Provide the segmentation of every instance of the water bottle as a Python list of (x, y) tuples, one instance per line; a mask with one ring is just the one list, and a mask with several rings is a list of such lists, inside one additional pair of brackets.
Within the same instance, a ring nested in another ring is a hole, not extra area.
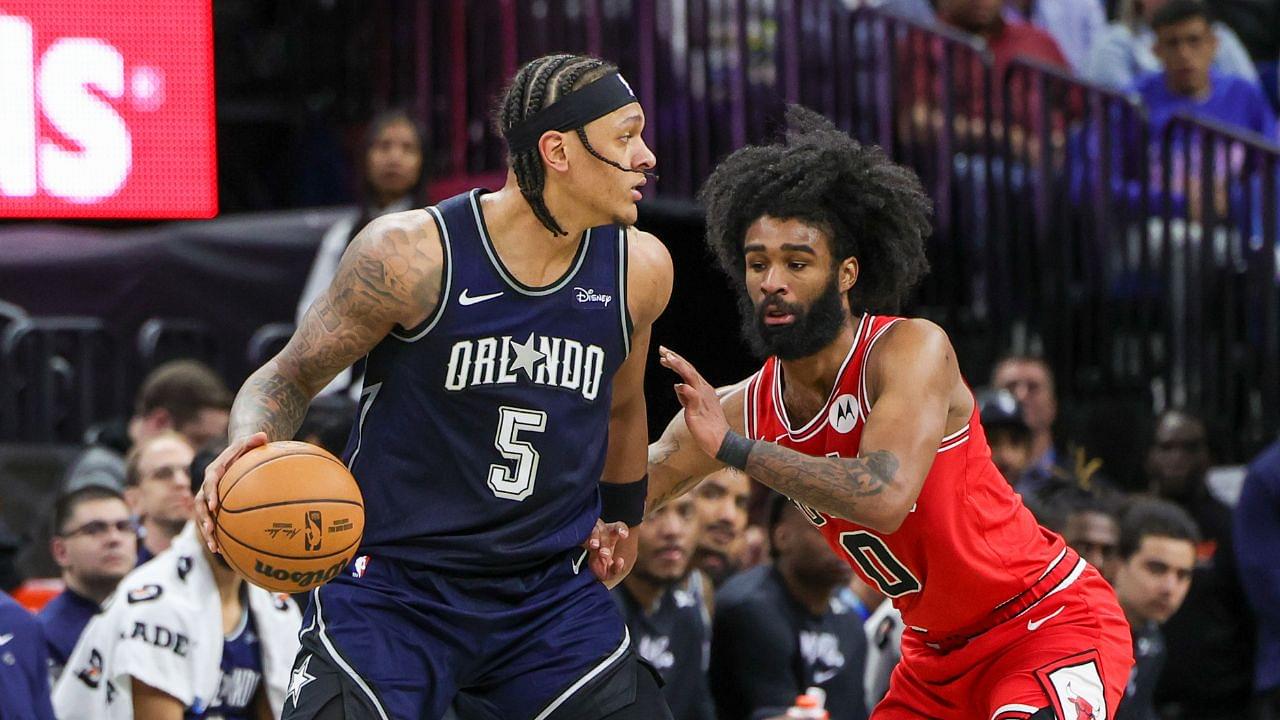
[(829, 720), (829, 713), (824, 709), (825, 699), (825, 692), (818, 688), (810, 688), (805, 694), (797, 697), (793, 705), (787, 712), (785, 716), (789, 720)]

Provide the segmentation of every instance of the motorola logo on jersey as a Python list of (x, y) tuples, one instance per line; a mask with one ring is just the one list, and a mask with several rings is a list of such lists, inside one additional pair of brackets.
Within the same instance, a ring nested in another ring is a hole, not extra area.
[(208, 0), (57, 0), (12, 0), (0, 8), (0, 138), (0, 217), (209, 217), (216, 214), (211, 13)]
[(839, 395), (832, 404), (829, 411), (829, 425), (839, 433), (846, 434), (853, 430), (859, 421), (860, 413), (858, 400), (851, 394)]
[(579, 392), (586, 401), (593, 401), (598, 395), (605, 368), (606, 354), (598, 345), (585, 345), (572, 339), (537, 335), (531, 332), (523, 341), (508, 336), (461, 340), (453, 344), (446, 373), (446, 390), (459, 391), (478, 386), (527, 383)]

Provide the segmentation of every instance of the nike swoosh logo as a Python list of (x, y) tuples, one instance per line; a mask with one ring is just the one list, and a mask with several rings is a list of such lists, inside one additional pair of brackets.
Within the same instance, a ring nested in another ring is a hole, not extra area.
[(472, 296), (468, 296), (468, 289), (463, 289), (458, 298), (459, 304), (463, 306), (469, 306), (487, 301), (503, 295), (503, 291), (484, 295)]
[(3, 646), (9, 643), (14, 637), (12, 633), (0, 636), (0, 646)]
[(589, 551), (583, 550), (582, 554), (575, 560), (571, 561), (572, 568), (575, 575), (579, 574), (582, 564), (589, 555)]
[(1065, 610), (1065, 606), (1063, 606), (1051, 614), (1037, 621), (1033, 620), (1029, 620), (1027, 623), (1027, 627), (1029, 631), (1034, 631), (1041, 627), (1044, 623), (1053, 618)]

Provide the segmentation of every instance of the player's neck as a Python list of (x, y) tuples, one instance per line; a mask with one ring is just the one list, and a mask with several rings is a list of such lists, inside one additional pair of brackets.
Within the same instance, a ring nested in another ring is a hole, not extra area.
[(145, 531), (143, 539), (143, 544), (146, 548), (154, 556), (168, 549), (173, 539), (181, 530), (183, 526), (179, 526), (175, 529), (172, 524), (159, 522), (147, 516), (142, 522), (142, 526)]
[(827, 612), (834, 587), (816, 584), (802, 580), (790, 565), (785, 562), (778, 562), (776, 566), (789, 594), (813, 616), (822, 616)]
[(66, 587), (77, 594), (100, 604), (110, 596), (118, 583), (119, 578), (94, 581), (85, 580), (69, 573), (63, 573), (63, 577)]
[(543, 187), (543, 197), (548, 209), (566, 235), (556, 235), (541, 223), (522, 194), (512, 175), (501, 190), (481, 196), (481, 208), (491, 241), (501, 253), (536, 250), (542, 258), (565, 254), (571, 259), (576, 252), (581, 235), (589, 228), (602, 224), (599, 218), (594, 216), (553, 186)]
[(626, 590), (635, 600), (645, 614), (650, 614), (655, 610), (658, 602), (668, 585), (653, 582), (633, 572), (622, 581)]
[(834, 386), (841, 368), (854, 342), (855, 330), (853, 323), (847, 321), (841, 325), (841, 329), (834, 340), (818, 352), (802, 358), (790, 360), (781, 360), (785, 382), (784, 389), (784, 400), (787, 404), (788, 410), (792, 410), (792, 400), (804, 397), (819, 397), (824, 403)]

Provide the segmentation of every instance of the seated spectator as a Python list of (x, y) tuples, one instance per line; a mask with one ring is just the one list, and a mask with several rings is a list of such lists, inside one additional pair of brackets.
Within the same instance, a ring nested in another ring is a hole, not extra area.
[(733, 468), (726, 468), (704, 478), (692, 492), (701, 528), (693, 563), (717, 588), (729, 577), (740, 570), (744, 536), (748, 521), (748, 508), (752, 492), (752, 482), (748, 476)]
[(166, 432), (141, 441), (132, 449), (127, 460), (126, 490), (125, 496), (140, 525), (141, 543), (138, 549), (138, 565), (143, 564), (168, 548), (172, 540), (181, 531), (193, 514), (193, 493), (190, 468), (195, 452), (183, 437), (174, 432)]
[[(195, 360), (176, 360), (159, 365), (144, 380), (136, 398), (134, 415), (128, 420), (127, 443), (119, 452), (126, 452), (128, 443), (134, 445), (164, 432), (177, 432), (194, 448), (199, 448), (213, 440), (225, 440), (230, 408), (234, 397), (220, 378), (207, 366)], [(123, 490), (126, 479), (125, 462), (115, 448), (93, 444), (73, 462), (64, 478), (63, 492), (70, 492), (88, 485), (106, 485)]]
[(1153, 701), (1156, 684), (1166, 659), (1165, 644), (1160, 628), (1180, 607), (1192, 583), (1192, 575), (1199, 535), (1194, 522), (1180, 507), (1164, 501), (1147, 500), (1138, 502), (1126, 512), (1121, 527), (1118, 557), (1113, 560), (1110, 572), (1119, 601), (1131, 626), (1133, 635), (1135, 664), (1116, 716), (1118, 720), (1159, 720)]
[[(422, 203), (426, 181), (425, 162), (425, 132), (407, 110), (393, 108), (378, 115), (370, 122), (364, 142), (360, 165), (359, 206), (333, 224), (323, 236), (298, 304), (295, 321), (300, 325), (307, 310), (332, 281), (343, 253), (354, 238), (371, 220), (386, 214), (410, 210)], [(320, 393), (346, 392), (357, 400), (360, 391), (362, 371), (354, 374), (348, 369), (338, 374)]]
[(853, 572), (846, 561), (833, 552), (805, 515), (783, 496), (773, 498), (769, 522), (773, 564), (749, 569), (731, 578), (718, 592), (712, 635), (710, 678), (719, 720), (759, 720), (783, 715), (797, 696), (813, 685), (827, 692), (826, 706), (832, 720), (867, 718), (864, 695), (866, 640), (859, 616), (838, 601), (838, 590), (847, 584)]
[(647, 517), (637, 529), (638, 548), (633, 570), (613, 592), (638, 653), (658, 671), (664, 682), (662, 692), (676, 720), (689, 719), (712, 720), (715, 715), (706, 678), (706, 650), (709, 637), (702, 608), (692, 593), (677, 586), (689, 573), (700, 530), (695, 498), (690, 494), (685, 494)]
[(1255, 84), (1241, 78), (1212, 72), (1212, 61), (1218, 45), (1208, 7), (1199, 0), (1170, 0), (1152, 19), (1155, 41), (1154, 49), (1162, 68), (1160, 72), (1137, 80), (1133, 87), (1146, 104), (1155, 142), (1159, 140), (1162, 129), (1176, 112), (1183, 111), (1257, 133), (1273, 140), (1278, 140), (1275, 115), (1268, 101)]
[(50, 544), (52, 556), (59, 566), (66, 589), (47, 604), (37, 617), (44, 631), (52, 672), (56, 680), (85, 627), (119, 583), (137, 564), (137, 527), (122, 495), (113, 489), (100, 486), (88, 486), (61, 496), (55, 503), (53, 523), (54, 534)]
[(131, 718), (281, 717), (302, 621), (293, 601), (244, 582), (221, 558), (210, 553), (192, 522), (173, 540), (172, 551), (133, 571), (122, 581), (112, 601), (88, 625), (55, 686), (52, 701), (60, 720)]
[(1015, 486), (1030, 466), (1033, 450), (1032, 432), (1024, 419), (1018, 403), (1011, 393), (1005, 390), (979, 392), (980, 420), (987, 437), (994, 463), (1010, 486)]
[(1017, 400), (1023, 420), (1031, 431), (1031, 452), (1029, 465), (1014, 485), (1016, 490), (1025, 497), (1039, 495), (1060, 479), (1068, 475), (1059, 461), (1060, 453), (1054, 443), (1053, 428), (1058, 412), (1054, 376), (1046, 361), (1039, 357), (1019, 355), (1009, 355), (997, 362), (992, 373), (991, 386), (1009, 392)]
[(1006, 0), (1005, 12), (1006, 18), (1029, 23), (1051, 35), (1067, 59), (1073, 72), (1082, 75), (1094, 44), (1106, 27), (1106, 12), (1101, 0)]
[(175, 360), (160, 365), (147, 376), (139, 392), (134, 417), (130, 420), (129, 435), (134, 444), (167, 431), (174, 431), (183, 437), (192, 448), (201, 448), (212, 441), (225, 440), (231, 407), (234, 396), (214, 371), (202, 363), (194, 360)]
[(1054, 38), (1046, 32), (1029, 24), (1015, 20), (1008, 20), (1002, 15), (1002, 0), (939, 0), (937, 7), (939, 20), (943, 24), (978, 36), (985, 41), (993, 56), (997, 78), (1002, 77), (1005, 69), (1014, 57), (1024, 57), (1039, 60), (1048, 64), (1070, 70), (1069, 63)]
[(1255, 636), (1252, 615), (1237, 572), (1232, 544), (1231, 510), (1211, 495), (1204, 478), (1211, 463), (1204, 421), (1186, 411), (1174, 409), (1159, 415), (1144, 467), (1152, 494), (1181, 506), (1197, 523), (1201, 536), (1192, 586), (1182, 607), (1163, 628), (1169, 656), (1156, 691), (1157, 707), (1162, 714), (1182, 713), (1179, 717), (1235, 719), (1246, 717), (1251, 693)]
[(4, 642), (0, 646), (0, 720), (54, 720), (55, 715), (50, 704), (50, 698), (47, 651), (38, 622), (5, 592), (0, 591), (0, 637)]
[(894, 606), (891, 600), (886, 598), (864, 623), (868, 644), (867, 660), (864, 678), (864, 689), (869, 713), (886, 696), (893, 670), (901, 659), (901, 642), (905, 627), (900, 613)]
[[(1123, 0), (1120, 6), (1119, 19), (1104, 30), (1092, 48), (1088, 61), (1081, 74), (1086, 79), (1116, 90), (1127, 90), (1144, 77), (1160, 72), (1161, 64), (1155, 53), (1156, 37), (1151, 25), (1154, 14), (1165, 6), (1166, 0)], [(1216, 51), (1212, 54), (1211, 71), (1220, 75), (1236, 77), (1258, 85), (1259, 79), (1256, 70), (1240, 40), (1229, 26), (1214, 21), (1212, 29), (1216, 42)]]
[(1104, 500), (1096, 493), (1084, 494), (1067, 509), (1061, 534), (1068, 545), (1093, 566), (1110, 582), (1115, 583), (1111, 574), (1112, 560), (1117, 552), (1121, 529), (1110, 503)]
[(1280, 561), (1276, 561), (1280, 554), (1280, 440), (1270, 446), (1250, 464), (1234, 516), (1234, 544), (1240, 575), (1246, 595), (1256, 615), (1258, 627), (1255, 672), (1255, 691), (1263, 708), (1261, 720), (1280, 720)]
[(298, 440), (316, 445), (341, 458), (350, 435), (356, 413), (356, 402), (343, 394), (331, 394), (314, 398), (294, 438)]

